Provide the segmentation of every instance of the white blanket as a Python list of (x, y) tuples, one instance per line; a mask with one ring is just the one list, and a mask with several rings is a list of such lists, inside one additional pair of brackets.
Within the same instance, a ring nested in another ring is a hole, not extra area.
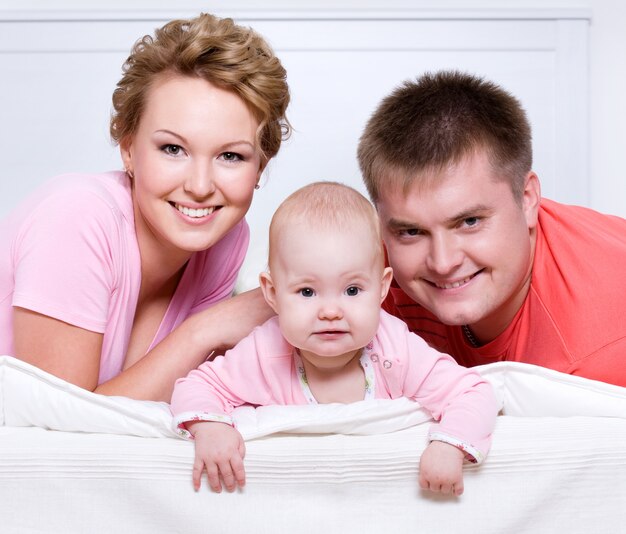
[(175, 437), (167, 404), (101, 396), (82, 390), (15, 359), (0, 356), (0, 532), (131, 532), (317, 533), (420, 532), (620, 532), (626, 520), (626, 389), (565, 375), (537, 367), (511, 363), (495, 364), (479, 369), (496, 387), (503, 411), (497, 422), (491, 454), (482, 466), (465, 466), (466, 493), (459, 499), (436, 497), (418, 490), (417, 466), (426, 441), (429, 418), (416, 404), (404, 399), (338, 405), (238, 408), (234, 416), (247, 442), (246, 465), (248, 484), (242, 493), (215, 495), (205, 489), (195, 494), (190, 485), (193, 444)]
[[(111, 397), (95, 394), (66, 382), (26, 363), (9, 356), (0, 356), (0, 424), (13, 427), (32, 426), (61, 431), (120, 434), (147, 437), (175, 437), (168, 404), (162, 402), (138, 401), (123, 397)], [(503, 415), (532, 417), (551, 416), (593, 416), (626, 418), (626, 392), (623, 388), (567, 375), (535, 366), (515, 363), (499, 363), (476, 368), (494, 385)], [(246, 441), (281, 432), (300, 433), (376, 434), (397, 431), (431, 420), (430, 415), (414, 402), (403, 399), (364, 401), (351, 404), (337, 404), (294, 406), (240, 407), (233, 412), (236, 424)]]

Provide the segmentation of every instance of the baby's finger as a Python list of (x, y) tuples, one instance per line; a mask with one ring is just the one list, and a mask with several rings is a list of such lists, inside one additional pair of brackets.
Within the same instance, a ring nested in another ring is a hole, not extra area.
[(192, 478), (194, 490), (197, 491), (200, 489), (201, 483), (201, 479), (204, 468), (204, 462), (200, 459), (196, 458), (193, 465)]
[(446, 482), (445, 482), (441, 484), (440, 488), (440, 492), (445, 495), (449, 495), (453, 493), (454, 491), (454, 485)]
[(211, 489), (215, 492), (220, 493), (222, 490), (220, 479), (220, 473), (217, 464), (211, 463), (206, 465), (207, 475), (209, 485)]
[(420, 488), (424, 490), (428, 490), (430, 489), (430, 485), (428, 481), (425, 476), (424, 476), (420, 473), (419, 478), (418, 476), (418, 481)]
[(227, 491), (231, 492), (235, 490), (236, 488), (235, 476), (232, 469), (230, 461), (227, 460), (219, 464), (219, 471)]
[(241, 457), (236, 456), (231, 459), (231, 466), (234, 476), (236, 484), (240, 487), (244, 487), (246, 482), (245, 477), (245, 470), (243, 461)]

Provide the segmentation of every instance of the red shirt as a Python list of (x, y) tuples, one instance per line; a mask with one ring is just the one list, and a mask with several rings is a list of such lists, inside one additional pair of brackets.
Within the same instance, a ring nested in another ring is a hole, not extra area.
[(566, 373), (626, 386), (626, 219), (602, 214), (586, 208), (565, 205), (544, 199), (541, 204), (531, 285), (523, 305), (505, 331), (490, 343), (474, 349), (467, 341), (460, 327), (444, 325), (434, 315), (407, 296), (394, 282), (383, 307), (406, 322), (410, 330), (418, 334), (439, 351), (450, 353), (461, 365), (472, 366), (507, 360), (540, 365)]

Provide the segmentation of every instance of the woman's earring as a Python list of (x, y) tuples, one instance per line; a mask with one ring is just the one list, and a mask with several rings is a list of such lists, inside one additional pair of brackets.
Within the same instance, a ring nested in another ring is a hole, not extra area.
[(130, 169), (126, 168), (125, 171), (127, 175), (128, 175), (130, 179), (132, 179), (134, 178), (134, 174), (133, 173)]
[(254, 188), (255, 190), (259, 190), (260, 188), (260, 187), (259, 183), (257, 183)]

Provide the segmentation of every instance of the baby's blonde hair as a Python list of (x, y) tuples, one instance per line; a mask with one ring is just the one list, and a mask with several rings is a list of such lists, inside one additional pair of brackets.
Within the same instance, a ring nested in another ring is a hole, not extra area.
[[(322, 181), (312, 183), (297, 190), (284, 200), (273, 215), (269, 231), (269, 257), (270, 269), (277, 245), (280, 241), (280, 235), (283, 230), (299, 223), (304, 223), (311, 228), (328, 230), (330, 239), (333, 231), (342, 230), (348, 230), (358, 224), (366, 225), (371, 230), (372, 238), (380, 246), (380, 257), (382, 263), (384, 257), (382, 241), (377, 213), (371, 202), (363, 195), (354, 188), (337, 182)], [(302, 239), (307, 239), (305, 234)]]

